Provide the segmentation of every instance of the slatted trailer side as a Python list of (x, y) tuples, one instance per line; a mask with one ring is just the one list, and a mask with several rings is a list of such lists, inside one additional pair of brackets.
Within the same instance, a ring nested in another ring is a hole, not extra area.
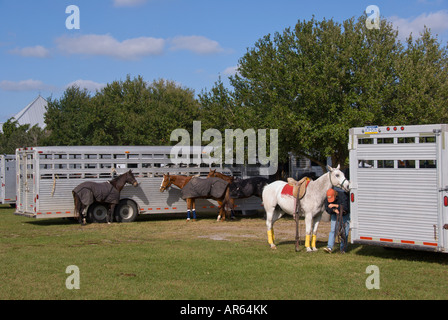
[(446, 168), (448, 152), (448, 125), (442, 124), (427, 125), (351, 128), (349, 139), (351, 192), (351, 235), (352, 243), (369, 244), (381, 246), (447, 252), (448, 231), (444, 227), (448, 222), (448, 173)]
[[(164, 173), (188, 175), (199, 175), (205, 178), (211, 168), (229, 174), (239, 172), (241, 168), (224, 168), (205, 164), (195, 165), (173, 164), (170, 158), (171, 147), (163, 146), (159, 147), (151, 146), (88, 146), (80, 147), (38, 147), (17, 149), (16, 153), (17, 163), (17, 200), (16, 214), (36, 218), (47, 218), (74, 217), (74, 208), (72, 191), (76, 186), (85, 181), (95, 181), (100, 182), (112, 179), (115, 172), (121, 174), (131, 169), (139, 183), (139, 187), (125, 186), (121, 193), (122, 204), (121, 211), (125, 221), (132, 221), (137, 214), (167, 213), (186, 212), (186, 202), (180, 198), (180, 190), (173, 188), (168, 192), (160, 193), (159, 189)], [(256, 210), (261, 208), (261, 200), (252, 196), (251, 198), (237, 201), (237, 210)], [(217, 210), (217, 201), (202, 199), (197, 201), (196, 206), (197, 212)], [(105, 217), (105, 208), (98, 204), (94, 204), (98, 207), (92, 209), (94, 220), (103, 221)]]

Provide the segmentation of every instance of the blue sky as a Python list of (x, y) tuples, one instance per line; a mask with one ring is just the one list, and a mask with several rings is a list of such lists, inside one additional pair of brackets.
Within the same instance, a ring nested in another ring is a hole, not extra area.
[[(430, 27), (445, 46), (448, 40), (448, 0), (391, 0), (387, 1), (371, 0), (331, 1), (269, 0), (99, 0), (91, 1), (79, 0), (0, 0), (0, 124), (18, 112), (38, 96), (59, 98), (67, 86), (75, 83), (93, 92), (113, 80), (124, 80), (128, 74), (132, 77), (140, 75), (148, 82), (161, 78), (175, 81), (181, 85), (193, 89), (198, 94), (203, 90), (209, 90), (220, 76), (226, 84), (228, 77), (234, 72), (239, 60), (254, 43), (263, 36), (295, 25), (298, 20), (309, 20), (314, 15), (317, 19), (330, 18), (340, 22), (351, 17), (362, 15), (368, 5), (377, 5), (381, 15), (394, 23), (404, 39), (410, 33), (419, 34), (425, 24)], [(67, 29), (66, 22), (72, 12), (66, 14), (66, 7), (76, 5), (79, 9), (79, 29)]]

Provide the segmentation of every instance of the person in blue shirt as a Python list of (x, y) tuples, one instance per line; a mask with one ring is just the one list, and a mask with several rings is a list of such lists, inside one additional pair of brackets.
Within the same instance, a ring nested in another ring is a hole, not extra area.
[(327, 197), (325, 201), (325, 208), (326, 212), (330, 214), (331, 222), (331, 230), (329, 234), (328, 242), (327, 247), (323, 250), (329, 253), (332, 253), (335, 242), (335, 236), (337, 235), (341, 237), (340, 250), (341, 253), (345, 253), (347, 248), (349, 231), (350, 209), (350, 205), (348, 199), (348, 194), (343, 190), (339, 188), (335, 187), (327, 191)]

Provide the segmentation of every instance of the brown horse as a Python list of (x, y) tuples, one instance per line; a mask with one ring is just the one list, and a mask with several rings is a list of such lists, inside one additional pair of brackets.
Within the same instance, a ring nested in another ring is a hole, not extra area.
[[(190, 218), (190, 212), (194, 213), (193, 214), (193, 222), (196, 218), (195, 211), (195, 199), (212, 199), (217, 201), (219, 205), (220, 209), (217, 221), (223, 220), (224, 221), (228, 215), (228, 207), (230, 203), (229, 186), (227, 183), (224, 190), (221, 195), (210, 195), (212, 194), (190, 197), (186, 197), (187, 207), (187, 222)], [(160, 192), (163, 192), (172, 185), (176, 186), (182, 190), (190, 183), (194, 176), (172, 175), (168, 174), (163, 174), (163, 179), (160, 188)], [(195, 180), (195, 182), (199, 182), (207, 179), (196, 178), (200, 180)]]
[(97, 202), (106, 204), (108, 207), (108, 212), (106, 220), (109, 223), (113, 221), (113, 215), (115, 207), (119, 202), (120, 198), (120, 193), (126, 183), (132, 184), (134, 187), (138, 187), (138, 183), (131, 170), (107, 182), (84, 182), (77, 186), (72, 192), (74, 198), (75, 212), (81, 225), (86, 225), (86, 210), (92, 203)]
[(239, 199), (248, 198), (254, 196), (261, 198), (263, 189), (269, 182), (268, 178), (258, 177), (253, 177), (245, 179), (234, 178), (233, 176), (228, 176), (214, 170), (210, 170), (207, 178), (212, 177), (217, 177), (222, 179), (230, 183), (230, 195), (231, 199)]
[[(215, 177), (220, 178), (226, 181), (231, 185), (233, 183), (234, 179), (234, 177), (232, 176), (225, 175), (219, 172), (216, 172), (216, 168), (215, 170), (210, 169), (210, 171), (208, 175), (207, 174), (207, 178)], [(234, 217), (234, 209), (235, 205), (234, 202), (234, 198), (230, 197), (230, 203), (231, 215), (233, 219)]]

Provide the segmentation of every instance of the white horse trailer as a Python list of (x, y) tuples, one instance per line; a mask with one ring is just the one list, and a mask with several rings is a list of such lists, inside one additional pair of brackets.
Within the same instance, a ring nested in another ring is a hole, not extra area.
[[(113, 178), (114, 172), (119, 175), (131, 169), (139, 183), (139, 187), (125, 186), (121, 193), (121, 201), (116, 210), (120, 214), (123, 221), (133, 221), (138, 214), (145, 214), (174, 213), (187, 211), (186, 201), (182, 199), (180, 190), (174, 187), (163, 193), (159, 191), (164, 173), (187, 175), (199, 175), (205, 178), (212, 166), (202, 164), (173, 164), (170, 158), (171, 147), (163, 146), (85, 146), (67, 147), (42, 147), (22, 148), (16, 150), (17, 166), (17, 193), (16, 214), (36, 218), (46, 218), (75, 217), (72, 190), (81, 183), (87, 181), (104, 182)], [(257, 210), (262, 208), (260, 199), (255, 197), (236, 201), (236, 210)], [(196, 212), (202, 212), (218, 211), (218, 204), (215, 200), (199, 199), (196, 203)], [(88, 211), (92, 220), (97, 221), (104, 221), (106, 210), (104, 206), (98, 203), (93, 203)], [(228, 174), (241, 170), (217, 166), (212, 169)]]
[(15, 204), (16, 200), (16, 160), (15, 155), (0, 155), (0, 203), (5, 204)]
[(443, 252), (448, 252), (448, 231), (444, 227), (448, 222), (448, 125), (444, 124), (425, 125), (352, 128), (349, 132), (349, 142), (351, 197), (351, 242), (353, 243)]

